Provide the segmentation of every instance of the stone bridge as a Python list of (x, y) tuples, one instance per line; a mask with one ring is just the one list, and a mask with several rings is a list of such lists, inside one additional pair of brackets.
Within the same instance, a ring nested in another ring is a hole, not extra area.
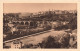
[(50, 22), (48, 21), (14, 21), (11, 23), (15, 24), (24, 25), (33, 26), (38, 25), (36, 26), (46, 25), (44, 24), (49, 25), (50, 25)]

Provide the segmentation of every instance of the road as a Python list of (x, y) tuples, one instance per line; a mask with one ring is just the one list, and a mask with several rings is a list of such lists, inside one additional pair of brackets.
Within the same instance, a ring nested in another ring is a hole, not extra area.
[(62, 31), (58, 31), (50, 30), (50, 32), (45, 33), (34, 36), (28, 37), (21, 39), (19, 40), (24, 44), (37, 44), (41, 42), (46, 38), (49, 36), (61, 36), (65, 33), (67, 32)]
[[(61, 31), (54, 31), (53, 29), (51, 30), (50, 30), (47, 32), (33, 36), (34, 35), (27, 37), (23, 37), (15, 39), (15, 40), (19, 39), (23, 44), (36, 44), (40, 43), (46, 38), (49, 36), (61, 36), (67, 32)], [(6, 43), (7, 46), (10, 46), (11, 42), (7, 41), (8, 42), (10, 43), (3, 42)], [(12, 39), (11, 41), (13, 41)]]

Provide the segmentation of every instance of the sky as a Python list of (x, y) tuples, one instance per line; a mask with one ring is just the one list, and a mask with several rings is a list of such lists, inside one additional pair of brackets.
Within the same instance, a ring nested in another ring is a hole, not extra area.
[(77, 4), (75, 3), (4, 3), (3, 6), (3, 13), (13, 13), (26, 12), (30, 12), (30, 13), (42, 11), (50, 10), (54, 9), (52, 10), (77, 10)]

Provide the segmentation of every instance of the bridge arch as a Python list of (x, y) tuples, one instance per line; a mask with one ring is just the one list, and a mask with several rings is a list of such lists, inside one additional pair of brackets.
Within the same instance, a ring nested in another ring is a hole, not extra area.
[(21, 25), (24, 25), (24, 22), (21, 22)]

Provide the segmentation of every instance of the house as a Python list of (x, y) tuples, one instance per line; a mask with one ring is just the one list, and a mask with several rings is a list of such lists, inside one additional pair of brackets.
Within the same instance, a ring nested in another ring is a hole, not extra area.
[(60, 26), (60, 23), (56, 21), (52, 22), (51, 21), (52, 27), (53, 28)]
[(18, 40), (16, 40), (11, 43), (11, 48), (14, 49), (20, 49), (22, 46), (22, 42)]
[(8, 36), (5, 34), (3, 34), (3, 38), (6, 38)]

